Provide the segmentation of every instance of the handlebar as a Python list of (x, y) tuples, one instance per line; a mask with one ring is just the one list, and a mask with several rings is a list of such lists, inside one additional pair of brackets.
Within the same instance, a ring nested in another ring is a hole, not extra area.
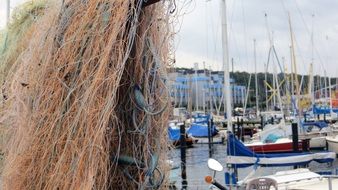
[(212, 176), (206, 176), (205, 179), (206, 182), (215, 186), (221, 190), (226, 190), (226, 188), (222, 185), (219, 183), (214, 179), (213, 178)]
[(216, 181), (214, 180), (212, 183), (212, 184), (221, 190), (226, 190), (226, 188)]

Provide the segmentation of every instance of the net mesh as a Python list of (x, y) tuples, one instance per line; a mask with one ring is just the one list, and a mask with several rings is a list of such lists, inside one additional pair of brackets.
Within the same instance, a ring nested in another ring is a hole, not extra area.
[[(22, 35), (14, 37), (21, 40), (11, 42), (15, 53), (9, 53), (5, 56), (12, 58), (0, 62), (7, 67), (2, 93), (7, 97), (3, 98), (1, 124), (6, 133), (6, 143), (3, 149), (5, 157), (2, 179), (4, 189), (126, 189), (164, 188), (161, 182), (168, 171), (166, 162), (167, 138), (166, 124), (167, 125), (169, 99), (166, 88), (166, 69), (169, 63), (171, 30), (169, 23), (168, 3), (162, 2), (146, 7), (142, 7), (141, 1), (121, 0), (110, 1), (106, 0), (66, 0), (62, 1), (43, 1), (42, 6), (33, 6), (38, 14), (29, 14), (25, 22), (29, 23)], [(119, 162), (123, 155), (135, 161), (135, 165), (126, 165)], [(23, 24), (18, 22), (20, 30)], [(5, 47), (7, 53), (11, 48)]]

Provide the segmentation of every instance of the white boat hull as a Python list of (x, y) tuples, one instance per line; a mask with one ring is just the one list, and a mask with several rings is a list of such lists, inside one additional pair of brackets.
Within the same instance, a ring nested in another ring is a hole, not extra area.
[(328, 150), (336, 153), (337, 155), (338, 153), (338, 136), (334, 137), (326, 137), (326, 140), (328, 144)]
[[(324, 178), (320, 176), (320, 175), (310, 171), (307, 169), (295, 169), (297, 170), (293, 170), (278, 172), (274, 175), (264, 176), (264, 178), (268, 178), (274, 180), (278, 190), (329, 190), (329, 182), (327, 178)], [(338, 179), (336, 178), (331, 178), (331, 184), (332, 190), (337, 189), (338, 185)], [(274, 189), (272, 186), (270, 189)]]
[(324, 136), (320, 137), (315, 137), (310, 140), (310, 149), (316, 149), (325, 148), (326, 146), (326, 137)]

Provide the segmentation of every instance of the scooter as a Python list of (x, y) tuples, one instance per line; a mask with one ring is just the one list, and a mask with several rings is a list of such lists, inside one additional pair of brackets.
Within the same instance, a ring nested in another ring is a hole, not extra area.
[(205, 176), (205, 182), (211, 185), (213, 185), (209, 188), (212, 189), (214, 188), (212, 186), (219, 188), (218, 189), (222, 190), (226, 190), (228, 189), (216, 181), (215, 176), (216, 176), (216, 172), (220, 172), (223, 171), (223, 167), (217, 160), (210, 158), (209, 157), (207, 164), (209, 169), (213, 170), (214, 172), (213, 176)]

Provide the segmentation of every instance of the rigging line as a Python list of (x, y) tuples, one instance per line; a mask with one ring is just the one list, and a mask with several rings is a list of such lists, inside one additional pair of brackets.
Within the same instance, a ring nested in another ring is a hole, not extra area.
[(272, 47), (272, 48), (274, 56), (278, 64), (280, 70), (283, 74), (283, 78), (285, 78), (285, 73), (283, 72), (284, 70), (278, 57), (277, 53), (275, 49), (275, 46)]
[(248, 47), (247, 40), (248, 42), (247, 38), (248, 40), (247, 35), (248, 37), (247, 32), (246, 19), (245, 15), (244, 6), (243, 0), (241, 0), (242, 17), (243, 21), (244, 38), (245, 44), (244, 44), (245, 46), (245, 60), (248, 61)]
[(272, 45), (273, 47), (273, 39), (272, 35), (270, 31), (271, 31), (269, 25), (268, 20), (268, 16), (266, 12), (265, 15), (264, 14), (265, 18), (266, 31), (268, 36), (270, 48), (271, 48)]
[(209, 26), (208, 19), (209, 21), (208, 14), (208, 6), (209, 2), (208, 4), (209, 1), (207, 1), (209, 0), (205, 1), (205, 22), (206, 28), (205, 26), (206, 34), (206, 56), (208, 60), (209, 58), (209, 50), (208, 46), (209, 46), (208, 40), (209, 36), (209, 29), (208, 24)]
[[(302, 21), (305, 26), (307, 33), (310, 34), (310, 31), (308, 26), (306, 22), (305, 21), (303, 14), (297, 2), (295, 0), (296, 7), (301, 17)], [(316, 53), (318, 57), (319, 61), (321, 67), (324, 68), (323, 66), (323, 62), (319, 52), (317, 48), (315, 47), (313, 47), (313, 48)], [(284, 0), (280, 0), (281, 3), (283, 8), (286, 15), (287, 17), (288, 11), (288, 10), (285, 5)], [(303, 60), (302, 62), (304, 62)], [(297, 43), (296, 44), (297, 46)]]
[[(290, 32), (293, 37), (292, 40), (294, 42), (291, 42), (295, 45), (294, 49), (298, 50), (297, 52), (301, 52), (301, 48), (299, 46), (295, 37), (295, 33), (291, 30)], [(306, 65), (304, 59), (304, 58), (301, 53), (298, 54), (298, 55), (301, 60), (302, 65), (304, 70), (306, 71), (308, 69), (304, 66)], [(300, 84), (298, 91), (300, 91), (302, 87), (304, 76), (305, 75), (301, 74), (301, 80), (299, 86)], [(296, 55), (294, 55), (294, 60), (296, 57)], [(291, 18), (289, 15), (289, 19)], [(299, 74), (301, 73), (297, 73), (297, 75)]]
[[(326, 54), (325, 58), (326, 56), (326, 61), (325, 59), (326, 63), (329, 63), (330, 58), (329, 51), (330, 50), (329, 45), (329, 37), (327, 34), (325, 40), (326, 38), (325, 42), (327, 42), (325, 44)], [(324, 71), (326, 71), (325, 67), (324, 66)]]
[[(211, 40), (213, 45), (212, 48), (211, 58), (212, 60), (216, 60), (217, 54), (217, 45), (220, 40), (218, 40), (219, 33), (220, 31), (214, 28), (216, 28), (215, 26), (215, 21), (217, 26), (218, 26), (222, 23), (218, 23), (218, 24), (216, 23), (220, 21), (220, 19), (214, 19), (216, 18), (212, 16), (211, 17), (211, 26), (210, 28), (212, 37)], [(218, 18), (220, 17), (215, 17), (217, 18)]]
[(243, 115), (245, 115), (246, 110), (249, 97), (250, 91), (250, 87), (251, 83), (252, 73), (250, 73), (249, 76), (248, 84), (247, 89), (246, 98), (245, 99), (244, 108)]
[(233, 27), (233, 25), (234, 21), (233, 23), (235, 12), (236, 6), (236, 2), (238, 1), (234, 0), (232, 6), (232, 10), (229, 22), (230, 27), (229, 28), (231, 31)]
[[(235, 29), (233, 23), (236, 23), (230, 20), (230, 25), (229, 29), (230, 27), (228, 34), (229, 32), (228, 38), (228, 42), (229, 44), (233, 44), (231, 49), (229, 50), (231, 51), (233, 55), (240, 55), (240, 53), (237, 36), (236, 36), (232, 34), (236, 34)], [(234, 15), (235, 11), (233, 11), (232, 13), (232, 17)], [(234, 4), (234, 10), (235, 8), (235, 2)], [(222, 67), (224, 66), (223, 64)], [(230, 37), (231, 36), (233, 37)]]
[[(192, 0), (182, 1), (185, 3), (180, 3), (180, 8), (176, 10), (176, 15), (177, 19), (176, 19), (172, 21), (171, 25), (175, 25), (175, 27), (173, 27), (175, 30), (175, 42), (173, 45), (173, 50), (176, 52), (178, 50), (180, 42), (181, 41), (179, 37), (181, 37), (180, 36), (179, 32), (181, 31), (183, 24), (184, 16), (189, 14), (193, 12), (195, 8), (194, 5), (196, 5), (192, 3)], [(177, 18), (181, 18), (182, 19), (179, 19)], [(189, 8), (191, 9), (190, 11)], [(191, 8), (189, 7), (193, 7)]]
[[(300, 54), (298, 55), (300, 59), (302, 64), (301, 64), (303, 67), (305, 73), (304, 74), (298, 73), (296, 73), (301, 75), (300, 88), (299, 90), (301, 90), (303, 85), (304, 79), (304, 75), (305, 75), (307, 70), (309, 69), (307, 67), (306, 69), (306, 64), (303, 56), (301, 55), (303, 54)], [(301, 49), (300, 47), (299, 47), (297, 42), (296, 39), (294, 39), (296, 47), (296, 48), (298, 51), (299, 53)], [(298, 60), (299, 62), (299, 59)]]
[[(309, 27), (304, 18), (304, 16), (297, 2), (297, 0), (294, 1), (294, 2), (296, 6), (297, 10), (299, 13), (302, 21), (305, 27), (308, 34), (311, 34)], [(323, 63), (321, 59), (322, 58), (318, 59), (320, 60), (320, 63), (323, 69), (325, 70), (324, 64)], [(316, 52), (319, 57), (321, 56), (320, 55), (318, 50), (315, 46), (314, 49), (316, 49)]]
[[(234, 20), (236, 7), (237, 4), (235, 3), (238, 1), (233, 1), (233, 7), (230, 20), (229, 23), (230, 23), (229, 26), (230, 24), (229, 30), (229, 44), (231, 44), (231, 39), (233, 43), (232, 50), (233, 48), (233, 52), (235, 55), (235, 51), (237, 55), (240, 55), (240, 51), (238, 46), (239, 46), (238, 40), (235, 35), (232, 34), (235, 34), (236, 33), (235, 30), (233, 23), (236, 23), (232, 20)], [(234, 37), (230, 37), (231, 36), (234, 35), (233, 36)]]

